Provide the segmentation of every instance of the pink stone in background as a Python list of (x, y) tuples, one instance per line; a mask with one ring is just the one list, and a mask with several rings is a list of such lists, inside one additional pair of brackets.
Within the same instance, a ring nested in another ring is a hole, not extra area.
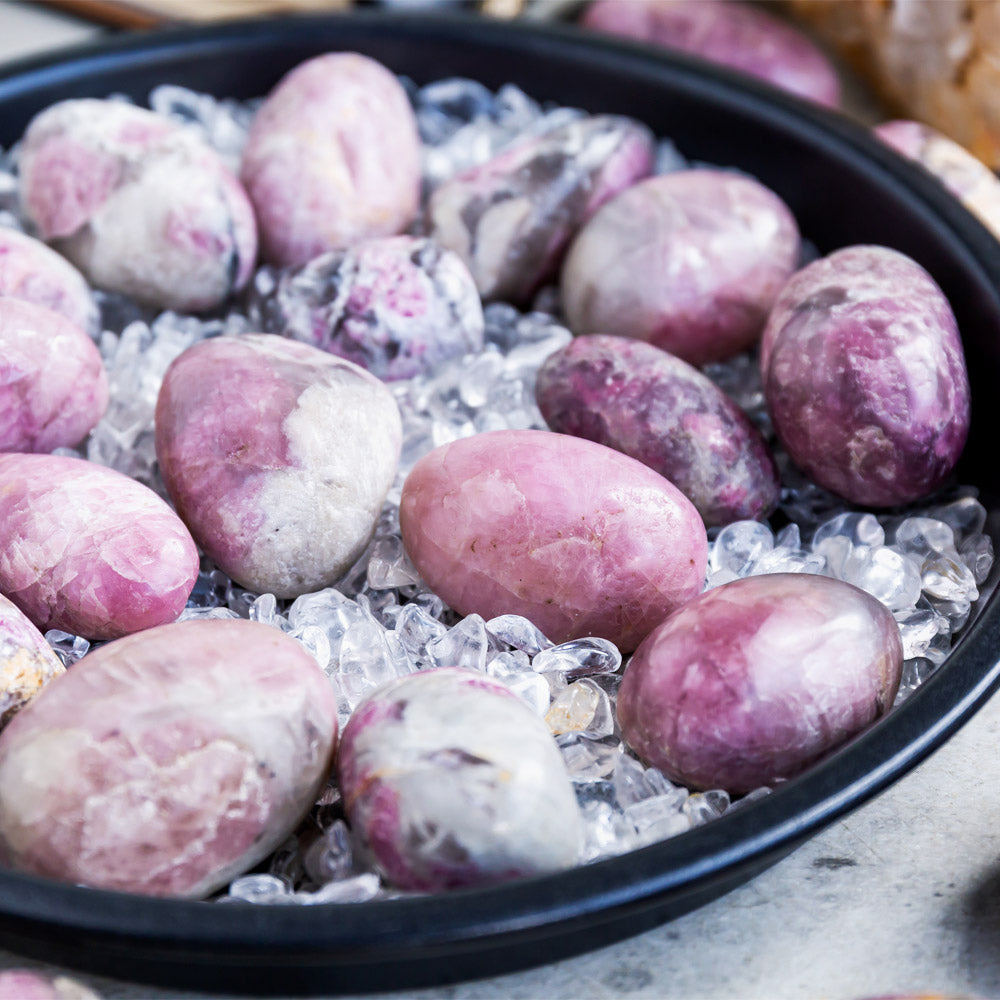
[(627, 652), (667, 615), (702, 591), (708, 548), (705, 527), (696, 509), (671, 483), (634, 459), (589, 441), (539, 430), (484, 432), (437, 448), (418, 461), (403, 486), (399, 520), (406, 550), (427, 585), (460, 614), (478, 613), (486, 618), (517, 613), (532, 620), (554, 643), (591, 635), (608, 639)]
[(302, 62), (278, 83), (254, 118), (243, 157), (241, 176), (254, 205), (260, 229), (262, 256), (278, 265), (301, 265), (323, 252), (348, 246), (368, 237), (399, 234), (413, 221), (419, 204), (421, 179), (420, 148), (416, 120), (405, 92), (393, 74), (373, 59), (354, 53), (331, 53)]
[(381, 687), (358, 707), (345, 729), (338, 759), (338, 780), (351, 826), (358, 832), (389, 879), (401, 888), (430, 891), (489, 884), (566, 868), (577, 861), (583, 835), (575, 794), (559, 752), (543, 719), (504, 685), (473, 671), (442, 668), (425, 670)]
[(581, 231), (568, 252), (561, 278), (563, 306), (570, 328), (577, 334), (604, 333), (646, 340), (694, 365), (724, 359), (750, 347), (760, 335), (776, 295), (798, 265), (799, 235), (794, 216), (778, 196), (753, 179), (717, 169), (693, 169), (662, 175), (637, 183), (604, 206)]
[(587, 27), (679, 50), (746, 73), (804, 98), (832, 107), (840, 104), (840, 85), (837, 73), (830, 61), (808, 38), (791, 25), (750, 4), (729, 0), (598, 0), (585, 10), (581, 23)]
[(97, 347), (83, 329), (51, 309), (15, 298), (0, 295), (0, 452), (50, 452), (57, 448), (78, 445), (103, 416), (108, 404), (108, 379)]
[(805, 267), (788, 282), (778, 298), (761, 341), (761, 367), (767, 401), (776, 431), (794, 461), (819, 485), (857, 504), (881, 507), (907, 503), (929, 494), (944, 482), (957, 463), (968, 433), (970, 411), (968, 378), (955, 318), (943, 292), (921, 266), (898, 251), (876, 246), (846, 247)]
[(900, 680), (903, 649), (893, 615), (873, 597), (847, 583), (809, 574), (772, 574), (738, 580), (710, 590), (672, 615), (644, 641), (628, 664), (619, 694), (617, 711), (624, 739), (646, 762), (663, 770), (669, 778), (695, 788), (724, 788), (735, 795), (791, 777), (872, 723), (891, 706)]
[(200, 567), (197, 550), (185, 526), (167, 504), (146, 487), (113, 470), (78, 459), (46, 455), (1, 454), (0, 459), (0, 589), (40, 630), (57, 629), (92, 639), (113, 638), (174, 620), (184, 607)]
[(257, 238), (252, 207), (242, 187), (217, 154), (194, 133), (150, 111), (115, 101), (86, 99), (60, 102), (43, 111), (30, 122), (21, 147), (20, 171), (24, 206), (42, 235), (83, 271), (94, 285), (126, 294), (155, 307), (191, 311), (211, 309), (247, 283), (256, 258)]
[(741, 519), (765, 517), (777, 503), (780, 487), (777, 471), (763, 438), (739, 407), (706, 377), (680, 359), (643, 342), (618, 337), (595, 335), (579, 337), (547, 360), (538, 372), (536, 394), (541, 411), (551, 430), (597, 441), (635, 458), (667, 478), (690, 499), (708, 525), (722, 525)]
[(100, 996), (84, 985), (66, 976), (52, 976), (25, 969), (9, 969), (0, 972), (0, 1000), (100, 1000)]
[(626, 118), (605, 115), (579, 118), (517, 143), (480, 166), (474, 167), (441, 184), (430, 197), (426, 211), (428, 227), (433, 238), (462, 257), (468, 265), (482, 297), (524, 304), (547, 281), (552, 279), (574, 234), (605, 202), (652, 171), (654, 150), (653, 136), (645, 126)]
[(8, 227), (0, 227), (0, 295), (28, 301), (51, 309), (60, 314), (92, 336), (98, 334), (99, 318), (98, 310), (85, 279), (67, 260), (40, 241)]
[(62, 663), (40, 633), (14, 604), (0, 595), (0, 728), (53, 678), (65, 672)]
[(266, 333), (208, 339), (187, 350), (167, 369), (156, 408), (156, 451), (165, 485), (179, 512), (206, 553), (229, 575), (250, 589), (290, 598), (332, 584), (348, 569), (368, 542), (398, 466), (402, 433), (398, 407), (386, 386), (363, 369), (305, 344)]
[(312, 805), (331, 765), (337, 734), (336, 698), (326, 676), (300, 644), (275, 629), (242, 619), (178, 622), (122, 639), (87, 655), (21, 713), (0, 735), (0, 847), (16, 869), (102, 888), (160, 896), (201, 898), (261, 860), (283, 840)]

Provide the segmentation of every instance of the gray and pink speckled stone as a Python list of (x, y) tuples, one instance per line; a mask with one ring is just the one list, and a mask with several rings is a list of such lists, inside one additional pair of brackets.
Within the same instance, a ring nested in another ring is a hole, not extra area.
[(601, 443), (639, 460), (671, 481), (692, 502), (708, 526), (765, 517), (777, 503), (780, 487), (776, 467), (762, 437), (740, 408), (702, 374), (683, 361), (646, 343), (619, 337), (594, 335), (579, 337), (547, 359), (538, 372), (535, 396), (550, 429)]
[(307, 345), (266, 333), (203, 340), (180, 355), (166, 372), (156, 407), (156, 451), (165, 485), (180, 514), (203, 549), (217, 565), (245, 587), (290, 598), (332, 584), (351, 566), (369, 540), (398, 465), (402, 433), (396, 401), (383, 383), (356, 365)]
[(64, 672), (63, 665), (42, 635), (13, 603), (0, 594), (0, 728), (53, 678)]
[(0, 853), (18, 870), (103, 888), (161, 896), (201, 898), (261, 860), (288, 835), (312, 804), (330, 768), (337, 735), (336, 697), (326, 677), (300, 643), (265, 625), (241, 620), (178, 622), (119, 640), (91, 653), (53, 683), (0, 734)]
[(465, 259), (483, 299), (525, 304), (546, 281), (553, 279), (573, 234), (608, 200), (652, 171), (654, 148), (653, 136), (645, 126), (621, 116), (583, 117), (517, 143), (480, 166), (474, 167), (441, 184), (431, 195), (426, 209), (427, 223), (432, 237)]
[(956, 321), (944, 294), (927, 272), (909, 257), (884, 247), (860, 246), (844, 248), (807, 266), (789, 281), (776, 301), (761, 342), (761, 367), (766, 398), (776, 431), (795, 462), (821, 486), (853, 502), (878, 507), (908, 503), (932, 492), (949, 476), (959, 458), (968, 433), (970, 410), (968, 378)]
[(244, 190), (216, 153), (192, 131), (150, 111), (115, 101), (83, 99), (59, 102), (34, 117), (24, 136), (20, 159), (23, 205), (43, 237), (71, 260), (96, 286), (123, 293), (155, 307), (194, 311), (212, 308), (246, 284), (255, 262), (257, 239), (253, 210)]
[(847, 583), (811, 574), (772, 574), (738, 580), (707, 592), (672, 615), (649, 636), (628, 662), (616, 707), (624, 739), (638, 755), (676, 781), (697, 788), (723, 788), (732, 793), (743, 793), (793, 776), (873, 722), (892, 705), (902, 672), (902, 646), (894, 617), (878, 600)]
[(46, 455), (0, 454), (0, 589), (40, 630), (58, 629), (92, 639), (114, 638), (174, 620), (183, 608), (199, 571), (198, 551), (185, 526), (165, 502), (146, 487), (113, 470), (79, 459)]

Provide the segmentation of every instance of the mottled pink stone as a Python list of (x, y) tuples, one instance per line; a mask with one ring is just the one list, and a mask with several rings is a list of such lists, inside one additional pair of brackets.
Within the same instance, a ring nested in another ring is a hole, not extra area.
[(751, 346), (760, 335), (775, 297), (797, 266), (800, 240), (794, 216), (778, 196), (752, 178), (716, 169), (693, 169), (654, 177), (636, 184), (605, 205), (580, 232), (566, 257), (561, 282), (564, 310), (571, 329), (577, 334), (606, 333), (648, 341), (694, 365), (727, 358)]
[(59, 629), (92, 639), (113, 638), (174, 620), (183, 608), (199, 571), (198, 552), (185, 526), (167, 504), (146, 487), (113, 470), (80, 459), (46, 455), (0, 454), (0, 589), (40, 630)]
[(426, 212), (430, 236), (465, 259), (482, 297), (524, 304), (547, 281), (554, 278), (567, 246), (576, 232), (605, 202), (652, 171), (654, 151), (653, 135), (646, 127), (628, 118), (604, 115), (576, 119), (515, 144), (481, 166), (474, 167), (441, 184), (430, 197)]
[(598, 0), (586, 9), (581, 21), (587, 27), (656, 44), (695, 55), (764, 80), (796, 95), (832, 107), (840, 106), (840, 84), (836, 70), (826, 57), (807, 37), (790, 25), (756, 6), (731, 0)]
[(357, 53), (330, 53), (308, 60), (291, 71), (276, 86), (254, 118), (243, 157), (240, 175), (254, 204), (260, 229), (262, 256), (279, 265), (301, 265), (323, 252), (348, 246), (364, 238), (401, 233), (412, 221), (419, 205), (421, 177), (420, 146), (415, 117), (403, 87), (383, 65)]
[(780, 487), (776, 466), (761, 435), (740, 408), (706, 377), (683, 361), (646, 343), (619, 337), (596, 335), (578, 337), (548, 358), (538, 372), (535, 397), (550, 429), (604, 444), (637, 459), (671, 481), (696, 507), (707, 525), (724, 525), (736, 520), (764, 518), (777, 503)]
[(94, 285), (123, 293), (156, 307), (193, 311), (212, 308), (247, 283), (256, 258), (257, 238), (252, 206), (239, 183), (215, 151), (194, 132), (152, 112), (120, 102), (85, 99), (59, 102), (37, 115), (28, 126), (21, 149), (20, 168), (23, 205), (43, 236), (80, 268)]
[(345, 728), (338, 759), (338, 780), (351, 826), (359, 834), (388, 878), (402, 888), (431, 892), (491, 883), (563, 869), (577, 862), (583, 833), (575, 795), (559, 752), (543, 719), (503, 684), (468, 670), (442, 668), (422, 671), (382, 687), (360, 705)]
[(7, 969), (0, 972), (0, 1000), (101, 1000), (99, 995), (81, 983), (66, 976), (51, 976), (27, 969)]
[(809, 574), (773, 574), (738, 580), (707, 592), (675, 613), (650, 635), (631, 658), (620, 689), (617, 709), (624, 739), (638, 755), (673, 779), (694, 788), (721, 788), (740, 794), (793, 776), (867, 726), (891, 707), (901, 677), (902, 647), (894, 616), (877, 599), (841, 581)]
[(526, 430), (482, 433), (434, 449), (417, 463), (404, 484), (399, 513), (404, 546), (424, 580), (447, 604), (464, 615), (475, 612), (486, 618), (515, 613), (529, 618), (555, 643), (592, 634), (611, 640), (624, 650), (632, 650), (667, 614), (699, 593), (703, 586), (707, 555), (706, 532), (699, 513), (675, 486), (640, 462), (593, 442), (550, 432)]
[(97, 347), (83, 329), (51, 309), (15, 298), (0, 295), (0, 452), (49, 452), (57, 448), (79, 444), (103, 416), (108, 404), (108, 379)]
[(16, 230), (0, 226), (0, 295), (28, 301), (55, 311), (92, 336), (98, 333), (99, 313), (90, 290), (83, 276), (66, 259), (42, 242)]
[(370, 537), (396, 471), (401, 447), (401, 422), (395, 400), (383, 383), (359, 367), (308, 345), (267, 333), (205, 339), (180, 355), (166, 372), (156, 407), (156, 451), (164, 482), (177, 510), (205, 552), (229, 575), (251, 589), (289, 598), (334, 583), (358, 557)]
[(52, 684), (0, 734), (0, 845), (15, 869), (97, 887), (160, 896), (201, 898), (258, 862), (288, 835), (312, 803), (330, 768), (337, 735), (336, 697), (326, 677), (300, 643), (269, 627), (240, 619), (173, 623), (109, 644), (90, 654)]
[(941, 289), (920, 265), (899, 252), (875, 245), (844, 248), (807, 266), (788, 282), (775, 304), (761, 342), (761, 362), (765, 393), (775, 429), (794, 461), (821, 486), (854, 502), (870, 506), (889, 506), (911, 502), (930, 493), (948, 477), (960, 456), (968, 431), (970, 411), (968, 378), (955, 318)]
[(4, 597), (0, 595), (0, 728), (53, 678), (64, 672), (63, 665), (42, 635), (19, 609)]

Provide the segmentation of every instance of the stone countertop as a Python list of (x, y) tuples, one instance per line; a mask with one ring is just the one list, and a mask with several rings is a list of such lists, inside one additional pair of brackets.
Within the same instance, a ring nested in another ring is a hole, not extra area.
[[(787, 858), (746, 885), (704, 907), (655, 930), (589, 954), (512, 975), (441, 988), (382, 995), (423, 1000), (530, 998), (630, 998), (637, 1000), (770, 1000), (814, 998), (849, 1000), (903, 993), (931, 993), (1000, 1000), (1000, 793), (1000, 698), (997, 694), (967, 726), (931, 758), (881, 796), (806, 843)], [(99, 28), (35, 5), (0, 0), (0, 62), (97, 38)], [(194, 994), (78, 975), (106, 998), (183, 998)], [(0, 951), (0, 969), (39, 966), (11, 953)]]

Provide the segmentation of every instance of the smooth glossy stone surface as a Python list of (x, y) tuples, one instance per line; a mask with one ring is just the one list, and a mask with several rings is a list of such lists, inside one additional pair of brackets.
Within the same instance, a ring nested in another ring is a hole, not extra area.
[(260, 228), (262, 257), (279, 265), (300, 265), (324, 252), (345, 247), (369, 237), (391, 235), (403, 231), (415, 217), (420, 197), (420, 149), (415, 118), (403, 87), (385, 67), (370, 58), (354, 53), (331, 53), (308, 60), (291, 71), (276, 86), (255, 116), (243, 156), (241, 176), (253, 202)]
[(0, 851), (16, 869), (98, 887), (161, 896), (202, 897), (259, 861), (286, 837), (313, 802), (329, 769), (337, 735), (336, 697), (326, 677), (303, 646), (273, 628), (240, 619), (174, 623), (120, 640), (86, 656), (15, 718), (0, 736)]
[(554, 277), (570, 239), (603, 203), (652, 171), (654, 138), (646, 127), (626, 118), (614, 116), (582, 117), (520, 142), (485, 163), (464, 172), (437, 187), (427, 205), (427, 220), (432, 237), (464, 258), (484, 299), (526, 303), (544, 282)]
[(528, 430), (479, 434), (436, 448), (417, 463), (404, 484), (400, 509), (400, 524), (405, 547), (422, 578), (448, 605), (463, 614), (477, 613), (486, 619), (513, 613), (529, 618), (554, 643), (594, 634), (629, 651), (670, 612), (701, 592), (707, 559), (706, 531), (697, 510), (670, 482), (637, 461), (601, 445), (564, 435)]
[(63, 665), (42, 635), (18, 608), (4, 597), (0, 595), (0, 728), (53, 678), (65, 672)]
[(738, 794), (791, 777), (870, 724), (891, 706), (900, 680), (903, 652), (893, 615), (873, 597), (848, 584), (825, 577), (799, 573), (765, 575), (738, 580), (706, 592), (670, 617), (646, 639), (630, 660), (618, 695), (618, 716), (626, 742), (645, 760), (674, 780), (696, 788), (722, 788)]
[(72, 447), (80, 443), (99, 421), (107, 408), (109, 395), (108, 379), (98, 349), (84, 330), (55, 311), (20, 299), (0, 295), (0, 452), (50, 452), (59, 447)]
[(304, 342), (354, 362), (384, 380), (407, 378), (434, 368), (445, 360), (482, 349), (484, 330), (483, 312), (474, 281), (460, 258), (427, 239), (399, 236), (364, 241), (344, 250), (331, 251), (279, 276), (275, 291), (257, 304), (267, 330)]
[(146, 487), (111, 469), (78, 459), (45, 455), (1, 454), (0, 459), (0, 592), (17, 605), (40, 630), (57, 629), (92, 639), (114, 638), (174, 620), (183, 608), (199, 571), (198, 553), (187, 529), (166, 503)]
[(193, 132), (155, 113), (122, 102), (85, 99), (59, 102), (33, 118), (25, 134), (19, 155), (23, 205), (45, 239), (66, 256), (97, 286), (129, 295), (152, 306), (187, 311), (210, 309), (247, 283), (254, 264), (257, 242), (252, 208), (241, 185), (214, 151)]
[(861, 505), (886, 506), (906, 503), (930, 493), (947, 478), (962, 452), (969, 426), (969, 386), (961, 343), (952, 309), (931, 276), (912, 259), (885, 247), (859, 246), (842, 249), (805, 267), (786, 284), (771, 314), (761, 344), (761, 367), (766, 398), (777, 432), (794, 461), (822, 487)]
[(168, 369), (156, 405), (156, 451), (164, 482), (177, 510), (201, 546), (220, 568), (248, 588), (286, 598), (322, 588), (337, 580), (355, 560), (367, 542), (396, 471), (402, 434), (398, 409), (390, 391), (376, 378), (357, 366), (309, 346), (266, 333), (205, 340), (186, 350)]
[(777, 471), (763, 438), (739, 407), (707, 378), (687, 363), (646, 343), (619, 337), (595, 335), (579, 337), (547, 360), (539, 370), (535, 393), (543, 416), (552, 430), (596, 441), (637, 459), (671, 481), (695, 505), (707, 525), (723, 525), (737, 520), (763, 518), (777, 503), (780, 488)]
[(836, 71), (830, 62), (808, 38), (789, 24), (770, 15), (763, 9), (733, 0), (599, 0), (586, 9), (581, 22), (587, 27), (680, 50), (755, 76), (801, 97), (836, 108), (840, 101), (840, 84)]
[(431, 891), (492, 883), (562, 869), (577, 862), (583, 834), (575, 796), (561, 757), (544, 721), (504, 685), (471, 671), (443, 668), (422, 671), (379, 689), (358, 707), (345, 729), (338, 760), (338, 778), (349, 820), (391, 881), (402, 888)]
[(563, 306), (570, 328), (577, 334), (606, 333), (647, 341), (695, 365), (727, 358), (751, 346), (760, 334), (777, 294), (798, 265), (799, 237), (796, 221), (780, 198), (755, 180), (734, 173), (711, 169), (693, 169), (662, 175), (638, 183), (605, 205), (581, 231), (568, 252), (561, 278)]
[(26, 969), (8, 969), (0, 972), (0, 1000), (100, 1000), (99, 995), (84, 985), (66, 976), (45, 974)]
[(0, 295), (28, 301), (54, 310), (92, 336), (97, 334), (99, 322), (98, 308), (84, 277), (63, 257), (44, 243), (12, 228), (0, 225)]

